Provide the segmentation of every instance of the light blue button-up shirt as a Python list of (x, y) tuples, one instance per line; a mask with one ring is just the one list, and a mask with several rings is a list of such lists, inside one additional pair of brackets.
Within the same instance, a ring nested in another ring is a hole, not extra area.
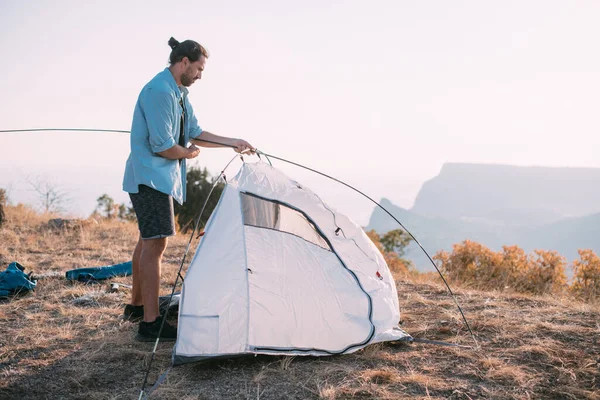
[(182, 97), (186, 110), (184, 132), (186, 144), (190, 139), (199, 137), (202, 131), (194, 114), (192, 107), (187, 98), (188, 90), (184, 87), (178, 87), (174, 78), (169, 69), (165, 70), (156, 75), (142, 90), (135, 107), (130, 137), (131, 151), (126, 165), (123, 183), (123, 190), (129, 193), (138, 193), (138, 185), (146, 185), (171, 196), (181, 205), (186, 198), (186, 160), (171, 160), (156, 154), (175, 146), (179, 141), (182, 109), (179, 102)]

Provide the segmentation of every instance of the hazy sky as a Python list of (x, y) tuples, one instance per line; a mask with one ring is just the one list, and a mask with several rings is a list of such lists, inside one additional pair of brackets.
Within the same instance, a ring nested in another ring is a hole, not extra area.
[[(599, 167), (600, 54), (597, 42), (600, 35), (600, 1), (348, 1), (86, 1), (0, 1), (0, 129), (39, 128), (98, 128), (129, 129), (134, 106), (141, 87), (168, 64), (168, 37), (197, 40), (211, 52), (202, 80), (192, 85), (190, 98), (203, 128), (218, 134), (245, 138), (261, 150), (322, 170), (358, 187), (377, 199), (383, 196), (404, 207), (410, 207), (421, 184), (436, 175), (444, 162), (497, 163), (523, 165)], [(13, 201), (32, 195), (23, 179), (37, 170), (73, 193), (78, 208), (91, 211), (96, 197), (105, 192), (123, 202), (127, 197), (121, 192), (122, 173), (129, 150), (128, 135), (80, 133), (32, 133), (24, 134), (0, 134), (0, 186), (8, 186)], [(338, 187), (289, 166), (275, 164), (363, 224), (373, 209)], [(216, 174), (233, 155), (232, 150), (203, 150), (198, 162)]]

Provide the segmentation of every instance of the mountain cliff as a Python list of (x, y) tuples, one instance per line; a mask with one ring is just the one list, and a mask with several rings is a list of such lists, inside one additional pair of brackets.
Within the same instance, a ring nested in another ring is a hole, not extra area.
[(438, 176), (424, 183), (416, 198), (414, 205), (411, 211), (424, 216), (481, 220), (494, 223), (537, 226), (558, 221), (567, 217), (578, 217), (600, 212), (600, 168), (570, 168), (524, 167), (500, 165), (447, 163), (443, 166)]
[[(417, 239), (432, 257), (438, 250), (451, 250), (453, 245), (467, 239), (475, 241), (497, 251), (504, 245), (517, 245), (529, 252), (535, 249), (556, 250), (570, 261), (577, 259), (577, 249), (590, 248), (600, 253), (600, 169), (575, 168), (520, 167), (500, 165), (465, 164), (445, 164), (438, 176), (426, 182), (418, 194), (413, 208), (409, 210), (396, 206), (384, 198), (380, 203), (394, 215)], [(398, 224), (378, 207), (374, 209), (367, 228), (382, 232), (399, 228)], [(420, 270), (432, 270), (433, 266), (414, 242), (407, 250), (407, 258), (411, 259)]]

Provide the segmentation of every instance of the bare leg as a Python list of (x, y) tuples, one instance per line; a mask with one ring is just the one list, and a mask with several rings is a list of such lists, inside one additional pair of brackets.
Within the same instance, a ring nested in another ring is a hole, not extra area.
[(142, 291), (141, 287), (140, 270), (140, 259), (142, 248), (142, 240), (140, 235), (134, 251), (132, 259), (132, 292), (131, 304), (137, 306), (143, 305)]
[(161, 262), (162, 256), (167, 246), (167, 238), (160, 238), (158, 239), (149, 239), (143, 240), (140, 261), (140, 273), (141, 289), (144, 307), (144, 322), (153, 322), (159, 315), (159, 295), (161, 268)]

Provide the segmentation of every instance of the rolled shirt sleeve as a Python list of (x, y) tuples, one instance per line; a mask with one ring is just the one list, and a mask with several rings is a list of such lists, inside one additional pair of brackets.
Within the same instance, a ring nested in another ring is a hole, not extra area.
[(148, 88), (142, 99), (142, 104), (149, 134), (149, 141), (151, 148), (154, 153), (159, 153), (168, 149), (176, 145), (175, 137), (178, 135), (173, 128), (179, 125), (175, 122), (175, 115), (173, 111), (173, 98), (172, 94), (165, 91), (152, 88)]

